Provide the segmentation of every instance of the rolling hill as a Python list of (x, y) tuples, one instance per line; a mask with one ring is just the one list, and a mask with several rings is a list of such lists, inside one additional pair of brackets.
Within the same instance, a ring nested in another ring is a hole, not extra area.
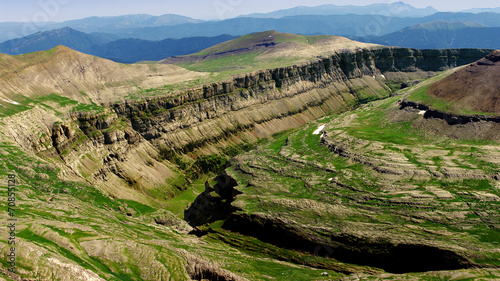
[[(146, 65), (129, 65), (121, 64), (94, 56), (81, 53), (63, 46), (58, 46), (46, 51), (42, 51), (15, 56), (0, 54), (0, 94), (2, 98), (27, 106), (31, 103), (31, 99), (55, 93), (82, 103), (98, 103), (113, 102), (121, 100), (134, 92), (140, 92), (140, 87), (150, 88), (179, 83), (192, 79), (199, 79), (205, 76), (204, 74), (191, 72), (179, 67), (171, 65), (157, 65), (153, 67)], [(2, 106), (23, 111), (26, 107), (17, 107), (5, 102)]]

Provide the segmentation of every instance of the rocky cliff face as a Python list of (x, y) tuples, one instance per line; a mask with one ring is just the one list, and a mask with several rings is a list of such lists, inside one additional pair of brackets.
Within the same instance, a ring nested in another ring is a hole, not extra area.
[[(131, 120), (133, 128), (145, 138), (157, 145), (163, 145), (179, 149), (192, 149), (205, 143), (250, 130), (262, 135), (271, 134), (281, 130), (302, 125), (310, 119), (298, 121), (308, 115), (312, 114), (311, 109), (317, 107), (324, 113), (315, 112), (315, 117), (319, 117), (327, 112), (351, 105), (361, 99), (372, 99), (388, 94), (386, 81), (381, 74), (389, 72), (415, 72), (415, 76), (423, 75), (416, 70), (431, 71), (440, 71), (475, 61), (487, 54), (488, 50), (419, 50), (396, 48), (383, 48), (341, 53), (306, 64), (265, 70), (236, 77), (229, 81), (219, 82), (189, 90), (174, 98), (157, 98), (135, 103), (126, 103), (113, 105), (113, 109), (119, 114)], [(266, 126), (279, 119), (295, 119), (285, 127)], [(266, 133), (261, 131), (262, 127), (267, 127)]]

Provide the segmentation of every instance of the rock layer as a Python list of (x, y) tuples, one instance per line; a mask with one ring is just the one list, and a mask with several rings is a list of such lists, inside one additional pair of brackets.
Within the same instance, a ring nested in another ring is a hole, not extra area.
[[(489, 52), (485, 50), (418, 50), (398, 48), (382, 48), (340, 53), (301, 65), (265, 70), (235, 77), (230, 81), (219, 82), (185, 91), (176, 97), (155, 98), (140, 102), (116, 104), (112, 106), (117, 113), (132, 120), (132, 127), (145, 138), (157, 145), (164, 145), (178, 149), (199, 147), (205, 143), (223, 138), (250, 129), (259, 132), (255, 127), (279, 119), (296, 116), (302, 119), (315, 107), (321, 107), (323, 113), (316, 111), (315, 119), (333, 110), (348, 106), (361, 100), (377, 98), (388, 93), (386, 82), (381, 74), (391, 72), (414, 72), (417, 78), (416, 71), (440, 71), (475, 61)], [(290, 125), (295, 128), (312, 119), (294, 120)], [(269, 134), (286, 129), (282, 128), (270, 128)], [(362, 95), (360, 90), (367, 89), (367, 93)]]

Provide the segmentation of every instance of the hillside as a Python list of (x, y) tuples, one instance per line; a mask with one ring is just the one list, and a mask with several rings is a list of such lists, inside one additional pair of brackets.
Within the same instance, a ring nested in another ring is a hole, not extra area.
[(201, 71), (232, 72), (236, 73), (296, 64), (309, 61), (321, 56), (327, 56), (337, 52), (354, 50), (360, 48), (375, 48), (377, 45), (356, 42), (343, 37), (333, 36), (307, 36), (284, 33), (280, 33), (276, 31), (267, 31), (265, 32), (255, 33), (248, 35), (226, 42), (214, 46), (191, 55), (168, 58), (159, 62), (162, 63), (175, 64), (191, 70)]
[(500, 27), (488, 27), (481, 24), (469, 22), (439, 22), (432, 22), (414, 25), (393, 33), (376, 37), (356, 38), (360, 41), (385, 45), (411, 48), (426, 49), (466, 48), (485, 48), (496, 49), (500, 47), (500, 42), (498, 34), (500, 34)]
[(397, 3), (383, 4), (375, 4), (364, 6), (359, 6), (349, 5), (345, 6), (333, 5), (331, 4), (311, 7), (301, 6), (290, 9), (276, 11), (269, 13), (259, 13), (242, 16), (240, 17), (267, 18), (280, 18), (288, 16), (309, 15), (347, 15), (351, 14), (356, 15), (372, 15), (374, 14), (386, 16), (389, 12), (392, 16), (399, 17), (422, 17), (431, 15), (438, 12), (437, 10), (432, 7), (428, 7), (424, 9), (418, 9), (402, 2), (395, 2)]
[(145, 65), (125, 65), (78, 52), (63, 46), (59, 46), (47, 51), (43, 51), (16, 56), (0, 54), (0, 97), (24, 104), (30, 104), (29, 99), (40, 97), (53, 93), (69, 98), (82, 103), (89, 103), (89, 99), (98, 104), (122, 100), (126, 97), (141, 92), (147, 96), (141, 88), (149, 88), (180, 84), (196, 79), (201, 79), (207, 75), (202, 73), (194, 73), (176, 66), (166, 65), (149, 66)]
[(436, 105), (439, 100), (438, 109), (442, 109), (447, 112), (459, 114), (475, 114), (500, 115), (500, 81), (498, 78), (500, 75), (500, 51), (495, 51), (483, 59), (475, 63), (471, 64), (436, 83), (432, 84), (427, 91), (426, 95), (431, 97), (432, 100), (430, 105)]

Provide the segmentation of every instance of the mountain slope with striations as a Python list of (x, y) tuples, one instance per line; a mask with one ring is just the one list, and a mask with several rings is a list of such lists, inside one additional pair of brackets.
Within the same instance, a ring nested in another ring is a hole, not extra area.
[(383, 3), (364, 6), (353, 6), (355, 5), (340, 6), (331, 4), (312, 7), (301, 6), (289, 9), (277, 11), (263, 14), (261, 13), (247, 15), (241, 17), (266, 18), (280, 18), (288, 16), (307, 15), (352, 15), (350, 14), (359, 15), (383, 15), (385, 16), (389, 14), (398, 17), (422, 17), (431, 15), (438, 12), (437, 10), (430, 6), (423, 9), (418, 9), (402, 2), (395, 2), (397, 3), (383, 4)]

